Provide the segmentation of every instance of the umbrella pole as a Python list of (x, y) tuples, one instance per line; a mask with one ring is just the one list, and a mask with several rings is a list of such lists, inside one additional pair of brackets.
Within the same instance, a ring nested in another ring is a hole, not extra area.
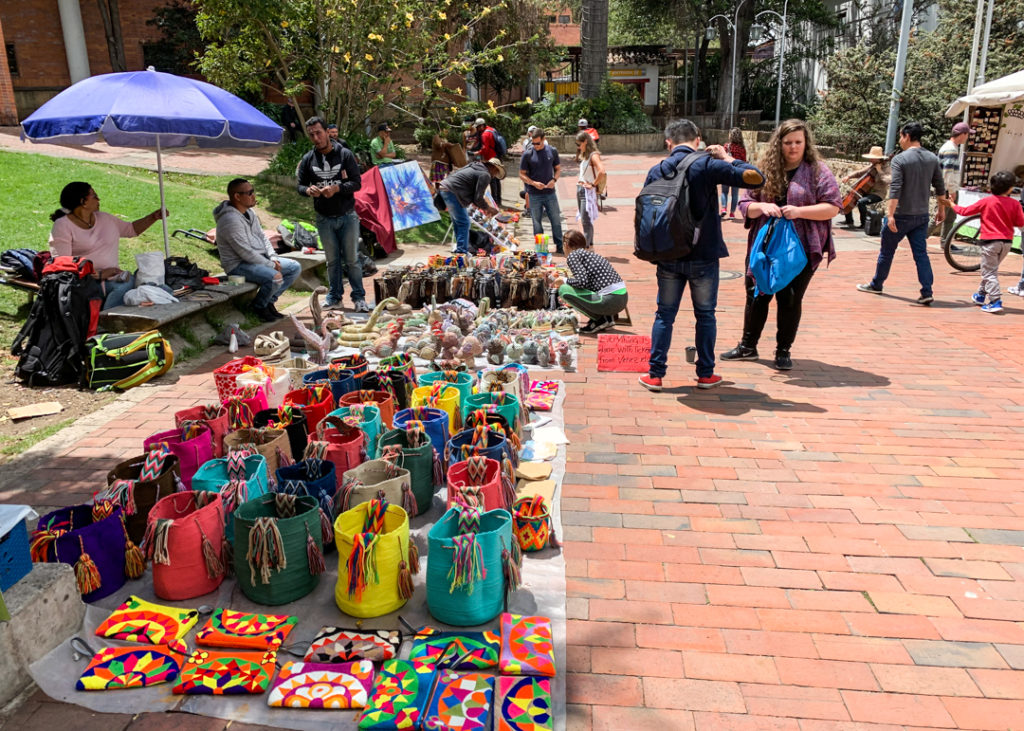
[(163, 178), (162, 159), (159, 133), (156, 136), (156, 149), (158, 169), (158, 177), (160, 204), (160, 212), (163, 230), (165, 258), (169, 258), (169, 247), (168, 226), (166, 217)]

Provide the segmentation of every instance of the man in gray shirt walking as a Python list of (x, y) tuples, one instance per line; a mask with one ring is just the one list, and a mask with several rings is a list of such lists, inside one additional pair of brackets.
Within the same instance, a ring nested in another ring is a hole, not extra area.
[[(881, 245), (874, 276), (870, 283), (857, 285), (858, 290), (871, 293), (881, 293), (889, 273), (898, 244), (905, 236), (908, 240), (915, 262), (921, 291), (917, 304), (928, 305), (933, 301), (933, 274), (927, 251), (930, 189), (934, 191), (937, 198), (946, 199), (946, 193), (938, 157), (920, 146), (924, 127), (918, 122), (909, 122), (902, 127), (899, 138), (902, 153), (892, 159), (892, 180), (889, 191), (886, 220), (882, 230)], [(945, 208), (939, 204), (936, 220), (940, 224), (945, 217)]]

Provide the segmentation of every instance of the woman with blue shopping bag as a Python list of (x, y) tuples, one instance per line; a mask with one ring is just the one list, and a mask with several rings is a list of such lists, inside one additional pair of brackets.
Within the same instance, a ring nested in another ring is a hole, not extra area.
[[(817, 267), (827, 255), (829, 263), (836, 256), (831, 229), (832, 218), (838, 213), (841, 203), (837, 180), (818, 155), (810, 130), (802, 120), (787, 120), (776, 129), (761, 156), (759, 166), (767, 178), (763, 188), (744, 190), (739, 206), (748, 227), (748, 266), (758, 267), (761, 283), (755, 279), (754, 272), (749, 267), (745, 277), (746, 301), (742, 339), (736, 347), (721, 356), (723, 360), (753, 360), (758, 358), (757, 345), (767, 320), (770, 302), (775, 298), (777, 311), (777, 331), (774, 364), (779, 371), (793, 368), (790, 352), (800, 323), (803, 296)], [(794, 264), (802, 261), (795, 249), (794, 235), (807, 259), (802, 268), (795, 270)], [(755, 248), (758, 238), (762, 243)]]

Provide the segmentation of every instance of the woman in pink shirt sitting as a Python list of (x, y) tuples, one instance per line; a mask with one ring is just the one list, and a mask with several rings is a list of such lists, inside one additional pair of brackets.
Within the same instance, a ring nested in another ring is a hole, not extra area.
[(119, 269), (119, 239), (138, 236), (161, 218), (159, 209), (133, 222), (128, 222), (99, 210), (100, 200), (90, 184), (83, 182), (71, 182), (64, 187), (60, 196), (60, 207), (50, 217), (54, 223), (49, 238), (49, 247), (53, 256), (74, 256), (90, 259), (104, 289), (105, 297), (103, 310), (123, 304), (124, 294), (135, 286), (133, 274)]

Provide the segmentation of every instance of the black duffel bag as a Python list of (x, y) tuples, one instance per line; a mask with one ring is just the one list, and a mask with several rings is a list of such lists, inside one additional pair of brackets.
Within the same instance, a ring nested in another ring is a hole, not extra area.
[(209, 276), (209, 272), (201, 268), (186, 257), (170, 257), (165, 260), (165, 284), (175, 290), (188, 286), (194, 289), (202, 289), (205, 285), (201, 279)]

